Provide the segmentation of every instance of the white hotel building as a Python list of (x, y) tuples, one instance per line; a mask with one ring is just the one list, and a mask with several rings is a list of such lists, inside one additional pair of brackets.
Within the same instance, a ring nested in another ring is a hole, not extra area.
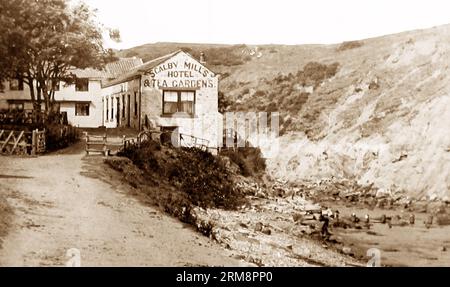
[[(55, 95), (55, 100), (61, 112), (66, 113), (69, 123), (78, 127), (95, 128), (103, 126), (107, 128), (128, 127), (141, 131), (144, 127), (171, 130), (178, 128), (180, 132), (208, 140), (210, 146), (216, 146), (222, 139), (222, 116), (218, 111), (218, 76), (206, 67), (204, 61), (200, 62), (187, 53), (180, 50), (145, 63), (141, 59), (133, 58), (123, 58), (116, 62), (110, 63), (101, 71), (90, 69), (72, 71), (76, 76), (76, 84), (67, 85), (63, 82), (59, 83)], [(32, 109), (29, 87), (16, 80), (4, 84), (5, 88), (0, 94), (0, 109)]]

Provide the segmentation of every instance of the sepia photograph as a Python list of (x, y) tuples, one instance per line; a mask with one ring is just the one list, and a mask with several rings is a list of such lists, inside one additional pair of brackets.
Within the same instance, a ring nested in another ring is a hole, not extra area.
[(161, 0), (0, 0), (0, 267), (179, 267), (171, 282), (214, 286), (222, 282), (270, 283), (277, 277), (276, 270), (258, 267), (450, 267), (450, 14), (448, 1), (326, 0), (279, 1)]

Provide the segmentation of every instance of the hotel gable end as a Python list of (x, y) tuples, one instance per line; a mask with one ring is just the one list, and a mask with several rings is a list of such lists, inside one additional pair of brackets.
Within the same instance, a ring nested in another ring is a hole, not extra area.
[(140, 130), (144, 128), (155, 128), (169, 131), (178, 128), (179, 133), (194, 136), (208, 141), (209, 146), (216, 147), (221, 139), (222, 123), (222, 116), (218, 111), (218, 76), (190, 55), (180, 50), (145, 63), (113, 80), (106, 83), (102, 88), (104, 125), (108, 128), (121, 127), (132, 127)]

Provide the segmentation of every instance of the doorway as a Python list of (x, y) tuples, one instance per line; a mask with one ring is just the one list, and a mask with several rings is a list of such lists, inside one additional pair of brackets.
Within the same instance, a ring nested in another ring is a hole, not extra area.
[(119, 127), (120, 125), (120, 100), (118, 96), (116, 99), (117, 105), (116, 120), (116, 127)]
[(127, 97), (127, 127), (130, 127), (131, 125), (131, 118), (130, 114), (131, 110), (130, 94), (128, 94)]

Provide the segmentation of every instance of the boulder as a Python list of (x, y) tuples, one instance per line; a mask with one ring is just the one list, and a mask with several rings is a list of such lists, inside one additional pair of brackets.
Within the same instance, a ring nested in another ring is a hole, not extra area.
[(350, 247), (344, 246), (342, 249), (342, 253), (348, 255), (352, 255), (354, 254), (352, 249)]

